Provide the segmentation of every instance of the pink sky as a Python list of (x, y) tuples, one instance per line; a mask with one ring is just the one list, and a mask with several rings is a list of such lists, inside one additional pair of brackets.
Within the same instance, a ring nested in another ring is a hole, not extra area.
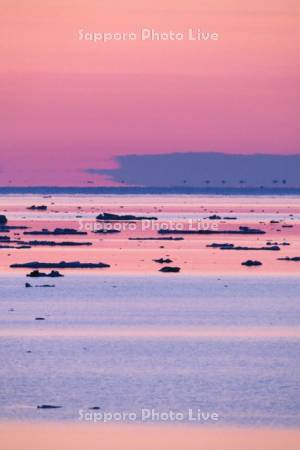
[[(254, 0), (250, 2), (239, 0), (159, 0), (72, 0), (1, 0), (0, 51), (1, 131), (0, 185), (81, 185), (92, 179), (98, 184), (109, 184), (102, 177), (84, 174), (83, 169), (114, 167), (114, 157), (121, 154), (136, 153), (160, 153), (178, 151), (216, 151), (234, 153), (299, 153), (299, 102), (296, 95), (299, 90), (299, 21), (300, 9), (298, 0)], [(104, 44), (78, 41), (78, 29), (83, 28), (87, 31), (136, 31), (143, 27), (152, 27), (161, 31), (182, 31), (190, 27), (220, 33), (220, 40), (216, 42), (115, 42)]]

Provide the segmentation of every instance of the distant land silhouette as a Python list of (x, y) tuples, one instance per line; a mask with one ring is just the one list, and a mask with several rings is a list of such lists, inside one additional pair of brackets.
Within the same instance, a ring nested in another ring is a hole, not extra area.
[(101, 187), (103, 186), (87, 187), (74, 186), (66, 187), (44, 186), (5, 186), (0, 188), (0, 195), (18, 194), (61, 195), (74, 195), (78, 194), (87, 195), (178, 195), (182, 194), (187, 195), (247, 195), (300, 195), (300, 188), (281, 187), (265, 188), (258, 188), (238, 187), (234, 188), (226, 187), (187, 187), (183, 186), (179, 187)]
[(116, 158), (118, 169), (104, 169), (90, 168), (86, 172), (92, 174), (106, 175), (112, 182), (117, 182), (129, 186), (174, 187), (217, 187), (221, 188), (228, 187), (232, 188), (241, 187), (255, 188), (292, 187), (300, 187), (300, 154), (289, 155), (256, 154), (250, 155), (215, 153), (171, 153), (167, 154), (122, 155)]

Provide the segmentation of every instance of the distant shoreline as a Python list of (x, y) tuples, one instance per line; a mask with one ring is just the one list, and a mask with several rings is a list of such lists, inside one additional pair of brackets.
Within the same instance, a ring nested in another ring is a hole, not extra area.
[(181, 186), (167, 187), (106, 187), (102, 186), (88, 187), (77, 187), (73, 186), (67, 187), (41, 186), (27, 186), (23, 187), (19, 186), (14, 187), (9, 186), (0, 187), (0, 195), (13, 194), (65, 194), (102, 195), (198, 195), (233, 195), (231, 196), (239, 195), (252, 196), (250, 195), (267, 196), (273, 195), (286, 196), (300, 195), (300, 188), (278, 187), (266, 187), (262, 188), (258, 187), (207, 187), (185, 187)]

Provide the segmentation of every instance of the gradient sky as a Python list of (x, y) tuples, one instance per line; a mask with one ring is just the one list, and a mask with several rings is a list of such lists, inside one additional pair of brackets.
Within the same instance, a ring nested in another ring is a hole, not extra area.
[[(299, 69), (300, 5), (298, 0), (162, 0), (1, 0), (0, 53), (0, 128), (0, 185), (82, 185), (91, 180), (98, 184), (110, 185), (110, 181), (98, 175), (87, 175), (84, 170), (90, 168), (99, 169), (115, 167), (114, 156), (129, 154), (210, 151), (233, 153), (299, 153)], [(136, 31), (143, 27), (152, 27), (162, 31), (172, 30), (179, 31), (192, 27), (219, 33), (221, 37), (218, 42), (116, 42), (105, 44), (96, 44), (78, 41), (78, 29), (83, 28), (92, 31)]]

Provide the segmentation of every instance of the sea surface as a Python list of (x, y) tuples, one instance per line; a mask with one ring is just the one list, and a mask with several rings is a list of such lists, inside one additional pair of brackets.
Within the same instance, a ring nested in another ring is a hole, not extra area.
[[(296, 276), (251, 276), (160, 274), (117, 275), (104, 272), (100, 274), (67, 273), (64, 278), (31, 280), (32, 285), (55, 284), (53, 288), (37, 287), (25, 288), (26, 274), (3, 272), (0, 276), (0, 420), (47, 421), (79, 421), (79, 411), (98, 406), (101, 412), (115, 412), (126, 411), (139, 413), (144, 407), (162, 412), (171, 410), (185, 413), (190, 409), (219, 414), (218, 425), (294, 427), (300, 425), (299, 375), (300, 371), (300, 278)], [(62, 406), (58, 409), (36, 409), (43, 404)], [(41, 316), (46, 320), (34, 320)]]

